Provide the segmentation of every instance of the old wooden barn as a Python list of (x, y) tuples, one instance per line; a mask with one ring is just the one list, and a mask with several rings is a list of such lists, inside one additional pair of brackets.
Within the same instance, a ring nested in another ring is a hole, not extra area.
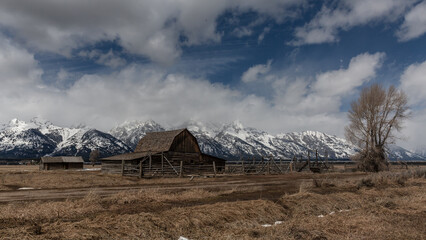
[(202, 153), (195, 137), (186, 129), (168, 131), (147, 133), (139, 142), (133, 153), (127, 153), (102, 159), (102, 172), (107, 173), (116, 173), (126, 175), (179, 175), (206, 172), (214, 173), (223, 170), (225, 165), (225, 160)]
[(56, 157), (42, 157), (40, 163), (40, 170), (49, 170), (68, 169), (82, 169), (84, 161), (83, 161), (82, 157), (70, 156), (58, 156)]

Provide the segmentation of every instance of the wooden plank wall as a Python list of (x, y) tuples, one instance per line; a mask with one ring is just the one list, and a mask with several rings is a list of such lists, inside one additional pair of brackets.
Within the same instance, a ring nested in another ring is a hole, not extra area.
[(169, 150), (169, 151), (185, 153), (201, 153), (200, 148), (199, 150), (198, 144), (194, 136), (193, 136), (187, 131), (183, 131), (178, 135), (176, 136)]

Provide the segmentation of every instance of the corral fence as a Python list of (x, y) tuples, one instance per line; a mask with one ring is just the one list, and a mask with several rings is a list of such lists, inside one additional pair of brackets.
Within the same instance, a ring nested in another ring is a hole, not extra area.
[[(357, 167), (355, 162), (346, 160), (337, 160), (329, 161), (327, 151), (321, 157), (317, 150), (310, 151), (304, 156), (295, 156), (291, 159), (275, 158), (271, 155), (268, 157), (263, 156), (247, 158), (242, 157), (238, 160), (229, 160), (224, 164), (219, 165), (214, 161), (209, 163), (205, 162), (201, 164), (191, 163), (188, 161), (174, 161), (163, 154), (157, 154), (159, 158), (155, 161), (151, 160), (154, 155), (145, 156), (142, 160), (130, 160), (114, 161), (102, 167), (102, 171), (113, 173), (119, 173), (123, 176), (154, 177), (172, 177), (195, 176), (199, 175), (204, 176), (215, 176), (219, 174), (223, 175), (242, 174), (283, 174), (291, 172), (297, 172), (310, 171), (316, 173), (324, 172), (332, 170), (336, 167), (341, 171), (356, 171)], [(402, 167), (408, 168), (409, 161), (392, 161), (391, 164), (396, 164)], [(310, 156), (313, 152), (313, 157)]]
[(181, 177), (191, 175), (210, 175), (214, 176), (217, 174), (222, 174), (224, 167), (216, 167), (215, 163), (211, 164), (196, 165), (192, 164), (185, 165), (181, 160), (180, 165), (166, 164), (158, 165), (160, 164), (152, 164), (151, 166), (139, 165), (127, 164), (123, 160), (122, 166), (122, 170), (121, 174), (124, 176), (152, 177), (164, 176), (165, 177), (174, 177), (178, 176)]
[[(121, 175), (126, 176), (153, 177), (160, 176), (177, 176), (181, 177), (191, 175), (215, 176), (219, 174), (284, 174), (290, 172), (300, 172), (305, 171), (320, 172), (325, 171), (331, 168), (327, 157), (323, 158), (319, 157), (318, 151), (315, 151), (315, 158), (311, 160), (310, 151), (304, 159), (301, 155), (299, 158), (295, 157), (291, 159), (277, 159), (272, 156), (264, 157), (240, 158), (240, 160), (235, 161), (227, 161), (224, 166), (218, 166), (214, 161), (210, 164), (205, 163), (201, 165), (185, 163), (183, 161), (177, 162), (169, 161), (169, 159), (163, 155), (161, 155), (161, 162), (151, 162), (149, 157), (141, 161), (121, 161), (116, 164), (121, 164)], [(114, 169), (120, 169), (118, 166)]]
[(301, 156), (297, 157), (295, 156), (291, 159), (274, 158), (273, 156), (256, 158), (255, 157), (249, 158), (242, 158), (238, 161), (229, 161), (225, 166), (225, 173), (230, 174), (282, 174), (290, 172), (300, 172), (304, 171), (321, 172), (328, 169), (332, 168), (328, 160), (327, 153), (325, 153), (325, 157), (323, 158), (320, 157), (317, 150), (315, 150), (315, 159), (311, 159), (309, 151), (305, 157)]
[[(224, 164), (218, 166), (214, 161), (211, 163), (191, 163), (191, 161), (173, 160), (162, 153), (145, 156), (145, 157), (140, 160), (130, 160), (114, 161), (102, 166), (103, 171), (111, 173), (120, 173), (124, 176), (154, 177), (159, 176), (177, 176), (181, 177), (187, 175), (216, 175), (224, 172)], [(158, 158), (154, 162), (154, 157)]]

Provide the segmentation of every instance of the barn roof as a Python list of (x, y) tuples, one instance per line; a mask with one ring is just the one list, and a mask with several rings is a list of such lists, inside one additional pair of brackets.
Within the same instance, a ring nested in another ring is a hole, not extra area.
[(45, 157), (41, 157), (42, 164), (43, 163), (81, 163), (79, 162), (83, 163), (84, 162), (82, 158), (83, 157), (77, 156), (61, 156), (53, 157), (47, 156)]
[(149, 155), (151, 153), (147, 152), (136, 152), (134, 153), (127, 153), (118, 155), (105, 158), (101, 159), (104, 160), (133, 160), (142, 158)]
[(150, 152), (155, 153), (169, 151), (175, 137), (187, 129), (179, 129), (177, 130), (159, 132), (155, 132), (147, 133), (139, 142), (135, 149), (135, 153), (138, 152)]

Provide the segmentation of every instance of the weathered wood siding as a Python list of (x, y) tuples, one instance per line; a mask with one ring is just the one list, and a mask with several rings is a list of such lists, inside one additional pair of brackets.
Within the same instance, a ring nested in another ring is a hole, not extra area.
[(184, 130), (186, 131), (183, 131), (175, 137), (173, 142), (169, 150), (169, 151), (173, 152), (190, 153), (201, 153), (196, 139), (188, 130)]
[(121, 174), (122, 167), (122, 163), (121, 161), (113, 160), (103, 160), (101, 166), (101, 172), (105, 173), (116, 174)]
[(83, 163), (64, 163), (65, 165), (65, 169), (83, 169)]
[[(187, 153), (183, 152), (169, 152), (165, 153), (166, 158), (171, 162), (178, 164), (180, 164), (180, 161), (182, 161), (186, 164), (202, 164), (204, 163), (200, 153), (195, 153), (191, 152)], [(159, 160), (161, 161), (161, 156)]]
[(63, 163), (44, 163), (44, 170), (55, 170), (64, 169), (64, 167)]

